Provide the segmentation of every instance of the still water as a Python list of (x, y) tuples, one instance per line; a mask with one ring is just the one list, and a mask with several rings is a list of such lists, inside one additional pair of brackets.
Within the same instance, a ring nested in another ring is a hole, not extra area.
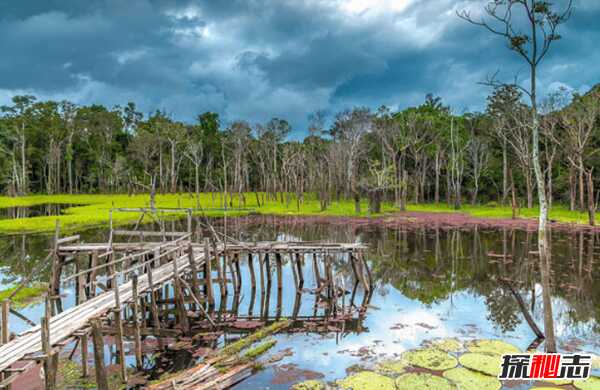
[[(552, 261), (550, 265), (550, 286), (541, 285), (535, 233), (519, 230), (414, 228), (409, 225), (382, 227), (375, 224), (357, 225), (350, 223), (302, 223), (297, 219), (250, 217), (215, 221), (215, 228), (243, 241), (266, 240), (361, 242), (369, 246), (368, 259), (376, 286), (364, 318), (357, 327), (338, 332), (321, 333), (309, 331), (277, 335), (278, 344), (269, 354), (281, 357), (235, 388), (284, 389), (299, 381), (316, 378), (331, 381), (344, 377), (350, 369), (360, 366), (368, 368), (379, 361), (400, 355), (403, 351), (420, 346), (424, 341), (437, 338), (456, 337), (462, 340), (482, 338), (501, 339), (526, 350), (536, 338), (517, 302), (514, 291), (521, 299), (539, 327), (544, 330), (542, 293), (550, 293), (558, 349), (562, 352), (582, 351), (600, 355), (600, 287), (593, 282), (600, 280), (600, 235), (586, 231), (566, 232), (552, 232)], [(7, 288), (29, 273), (46, 254), (51, 239), (47, 236), (0, 236), (0, 252), (2, 256), (2, 289)], [(238, 312), (248, 312), (251, 307), (248, 281), (244, 280)], [(284, 289), (282, 315), (289, 315), (294, 308), (294, 289)], [(311, 315), (314, 304), (314, 295), (303, 293), (300, 314)], [(106, 231), (91, 230), (81, 234), (84, 241), (91, 242), (105, 239)], [(39, 304), (20, 311), (37, 323), (42, 310)], [(11, 316), (11, 331), (20, 332), (29, 326), (16, 316)], [(284, 284), (292, 285), (292, 274), (289, 267), (284, 267)], [(312, 275), (307, 274), (307, 289), (313, 288)], [(47, 276), (48, 269), (41, 271), (37, 279), (44, 280)], [(65, 303), (67, 307), (73, 302), (73, 297), (66, 296)], [(338, 264), (338, 269), (343, 271), (345, 264)], [(184, 224), (173, 228), (184, 230)], [(520, 388), (530, 388), (527, 383)], [(543, 343), (537, 348), (543, 351)]]

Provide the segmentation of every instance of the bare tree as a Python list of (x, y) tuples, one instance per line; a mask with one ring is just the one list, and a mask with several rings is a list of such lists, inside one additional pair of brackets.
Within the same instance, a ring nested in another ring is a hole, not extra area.
[[(538, 113), (537, 90), (537, 73), (539, 65), (545, 57), (553, 43), (561, 38), (558, 32), (558, 27), (567, 21), (571, 14), (572, 8), (572, 0), (568, 0), (567, 4), (564, 10), (560, 12), (555, 11), (551, 2), (543, 0), (495, 0), (488, 2), (485, 11), (490, 20), (472, 18), (468, 11), (463, 11), (457, 14), (465, 20), (473, 24), (484, 28), (490, 32), (501, 37), (507, 41), (511, 50), (518, 54), (529, 66), (530, 76), (529, 88), (517, 86), (530, 97), (531, 107), (532, 158), (538, 191), (538, 198), (540, 207), (538, 233), (538, 245), (541, 264), (550, 262), (550, 250), (547, 236), (547, 225), (549, 208), (546, 196), (546, 185), (540, 162), (539, 143), (540, 134)], [(546, 348), (547, 352), (556, 352), (556, 345), (552, 317), (551, 302), (547, 293), (544, 300), (545, 316)], [(527, 29), (522, 31), (519, 27), (518, 17), (526, 20)], [(497, 84), (493, 78), (491, 84)]]

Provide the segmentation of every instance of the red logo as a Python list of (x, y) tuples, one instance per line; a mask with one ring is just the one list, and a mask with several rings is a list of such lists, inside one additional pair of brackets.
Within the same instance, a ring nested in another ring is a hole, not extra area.
[(586, 379), (590, 376), (592, 355), (572, 354), (513, 354), (511, 355), (503, 355), (503, 361), (501, 365), (501, 372), (498, 378), (503, 380), (542, 379), (550, 380), (555, 379)]

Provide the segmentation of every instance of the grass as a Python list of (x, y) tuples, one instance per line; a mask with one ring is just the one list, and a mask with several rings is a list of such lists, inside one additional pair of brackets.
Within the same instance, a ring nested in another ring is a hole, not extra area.
[[(21, 308), (38, 301), (45, 292), (47, 292), (47, 285), (40, 283), (28, 287), (24, 287), (19, 290), (11, 300), (11, 305), (16, 308)], [(9, 298), (14, 291), (17, 287), (17, 286), (2, 290), (0, 290), (0, 301)]]
[[(149, 197), (146, 193), (130, 196), (126, 194), (108, 194), (98, 195), (83, 195), (36, 195), (20, 197), (0, 197), (0, 208), (34, 206), (52, 203), (57, 204), (76, 204), (81, 206), (68, 207), (61, 216), (48, 216), (14, 219), (0, 219), (0, 233), (9, 234), (37, 232), (54, 232), (56, 220), (59, 219), (62, 231), (74, 231), (79, 229), (107, 225), (111, 208), (130, 208), (149, 207)], [(330, 216), (334, 217), (377, 216), (369, 214), (367, 200), (361, 201), (361, 214), (354, 213), (354, 204), (352, 200), (332, 201), (326, 211), (321, 211), (319, 201), (311, 194), (307, 194), (303, 202), (298, 205), (294, 197), (289, 204), (276, 200), (268, 200), (259, 207), (254, 193), (245, 194), (247, 204), (243, 205), (234, 195), (232, 207), (226, 211), (222, 209), (222, 194), (201, 193), (199, 201), (207, 216), (238, 216), (253, 213), (265, 215), (296, 216)], [(497, 218), (510, 218), (512, 214), (511, 208), (492, 204), (475, 206), (466, 205), (459, 211), (476, 217)], [(161, 208), (196, 208), (197, 202), (194, 194), (159, 194), (156, 198), (156, 207)], [(587, 213), (569, 211), (565, 206), (557, 205), (551, 209), (550, 218), (560, 222), (586, 224), (587, 220)], [(456, 212), (453, 207), (442, 204), (409, 205), (408, 211), (437, 212)], [(133, 212), (113, 212), (114, 227), (135, 223), (140, 214)], [(538, 212), (537, 208), (520, 210), (520, 218), (535, 218)], [(383, 203), (382, 214), (398, 211), (391, 203)], [(174, 214), (169, 217), (179, 217)]]
[[(458, 211), (452, 206), (441, 204), (427, 204), (411, 205), (408, 207), (409, 211), (426, 212), (461, 212), (475, 217), (486, 218), (500, 218), (508, 219), (512, 218), (512, 208), (508, 206), (501, 206), (493, 204), (487, 205), (465, 205)], [(588, 216), (587, 212), (571, 211), (563, 205), (553, 205), (548, 216), (552, 220), (565, 223), (588, 224)], [(539, 212), (539, 207), (534, 207), (530, 209), (524, 208), (519, 209), (518, 218), (530, 218), (537, 219)], [(597, 219), (600, 214), (597, 213)]]

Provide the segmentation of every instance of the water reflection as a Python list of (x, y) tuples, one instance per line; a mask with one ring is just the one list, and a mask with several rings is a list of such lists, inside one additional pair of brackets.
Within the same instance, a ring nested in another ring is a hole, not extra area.
[[(344, 376), (347, 367), (387, 356), (394, 356), (430, 338), (456, 336), (463, 338), (502, 338), (526, 350), (536, 338), (535, 325), (546, 334), (550, 323), (546, 319), (548, 301), (552, 303), (552, 322), (558, 351), (584, 351), (600, 354), (600, 289), (594, 287), (594, 281), (599, 277), (597, 233), (590, 231), (552, 232), (552, 260), (542, 263), (537, 255), (536, 234), (527, 231), (504, 228), (499, 230), (471, 228), (415, 228), (409, 225), (387, 227), (346, 223), (301, 223), (293, 218), (245, 217), (234, 219), (212, 221), (217, 229), (242, 241), (301, 239), (305, 241), (326, 240), (339, 242), (358, 241), (369, 244), (368, 258), (376, 287), (364, 322), (360, 322), (360, 330), (340, 339), (303, 333), (278, 336), (280, 349), (293, 348), (294, 354), (285, 358), (280, 364), (292, 364), (307, 370), (320, 371), (328, 380)], [(0, 239), (0, 251), (7, 279), (15, 280), (27, 274), (46, 254), (50, 236), (6, 236)], [(253, 298), (250, 292), (243, 291), (235, 311), (252, 316), (261, 313), (259, 291)], [(276, 370), (267, 369), (240, 386), (277, 388)], [(298, 309), (294, 291), (282, 297), (284, 314), (310, 310), (315, 302), (302, 301)], [(89, 231), (82, 237), (86, 242), (103, 240), (103, 231)], [(193, 228), (197, 239), (208, 234), (204, 224), (196, 223)], [(267, 306), (271, 313), (277, 314), (277, 292)], [(185, 222), (173, 222), (172, 230), (185, 230)], [(282, 383), (280, 388), (288, 388), (290, 383)], [(547, 341), (539, 347), (546, 348)], [(308, 281), (313, 275), (305, 275)], [(284, 278), (293, 278), (291, 273)]]

